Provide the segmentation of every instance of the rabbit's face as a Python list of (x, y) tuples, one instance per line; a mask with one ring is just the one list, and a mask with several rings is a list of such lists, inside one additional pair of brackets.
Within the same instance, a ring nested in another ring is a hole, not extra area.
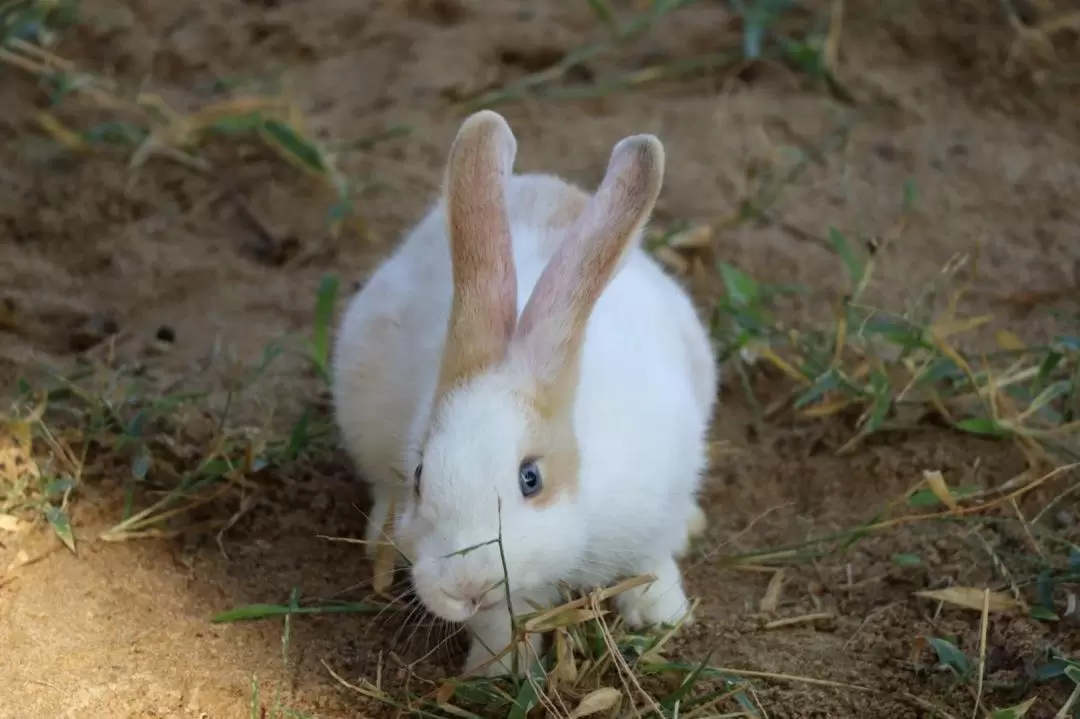
[(412, 576), (417, 593), (429, 610), (449, 621), (465, 621), (474, 613), (505, 601), (506, 593), (549, 585), (568, 575), (578, 563), (587, 543), (577, 499), (578, 454), (571, 429), (539, 412), (531, 392), (508, 372), (492, 372), (446, 395), (435, 409), (427, 441), (414, 463), (413, 490), (399, 521), (399, 531), (413, 553)]

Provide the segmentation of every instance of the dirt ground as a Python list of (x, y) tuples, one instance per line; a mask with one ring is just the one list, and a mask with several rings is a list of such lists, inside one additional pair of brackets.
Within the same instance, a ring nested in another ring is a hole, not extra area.
[[(64, 362), (93, 344), (114, 323), (116, 356), (141, 364), (148, 382), (168, 383), (204, 359), (216, 344), (239, 361), (255, 363), (269, 340), (310, 329), (317, 283), (328, 270), (356, 283), (419, 216), (437, 188), (445, 154), (460, 119), (447, 104), (544, 67), (598, 34), (596, 17), (585, 2), (531, 3), (523, 0), (370, 2), (261, 0), (94, 2), (83, 3), (86, 20), (63, 37), (58, 53), (135, 91), (157, 92), (181, 109), (215, 100), (215, 80), (284, 75), (288, 88), (323, 136), (347, 141), (407, 123), (412, 135), (342, 154), (343, 170), (370, 183), (357, 201), (370, 231), (327, 232), (327, 196), (310, 180), (267, 154), (237, 160), (228, 147), (209, 152), (216, 171), (203, 175), (160, 158), (132, 171), (116, 156), (73, 157), (39, 132), (33, 114), (46, 100), (29, 76), (0, 68), (0, 382), (9, 388), (17, 366)], [(396, 620), (347, 615), (299, 618), (293, 623), (288, 670), (282, 670), (280, 621), (211, 625), (208, 617), (241, 603), (286, 601), (294, 586), (308, 597), (346, 596), (370, 574), (359, 549), (317, 535), (362, 536), (363, 495), (340, 452), (302, 463), (289, 478), (273, 478), (263, 497), (216, 544), (213, 533), (111, 544), (94, 538), (119, 515), (116, 480), (85, 488), (73, 503), (72, 518), (80, 543), (76, 557), (42, 529), (0, 537), (0, 567), (22, 551), (35, 560), (0, 579), (0, 717), (249, 717), (254, 676), (265, 700), (276, 687), (289, 707), (325, 718), (383, 714), (328, 675), (401, 681), (390, 654), (418, 657), (429, 629), (403, 626)], [(769, 222), (746, 223), (717, 237), (716, 256), (764, 280), (810, 286), (804, 311), (818, 311), (844, 287), (839, 262), (822, 239), (831, 224), (852, 237), (878, 237), (898, 219), (907, 181), (913, 181), (920, 200), (901, 240), (890, 248), (873, 299), (900, 307), (951, 259), (981, 246), (982, 287), (971, 309), (999, 313), (1026, 339), (1045, 340), (1045, 328), (991, 299), (993, 294), (1069, 287), (1080, 256), (1080, 101), (1068, 87), (1037, 86), (1042, 70), (1021, 62), (1011, 76), (1006, 66), (1014, 35), (995, 3), (925, 1), (860, 10), (851, 2), (843, 35), (841, 75), (860, 107), (843, 151), (817, 158), (777, 201)], [(927, 468), (985, 486), (1000, 483), (1025, 468), (1014, 448), (939, 431), (887, 437), (841, 459), (833, 452), (851, 433), (848, 425), (758, 425), (735, 376), (728, 374), (715, 427), (720, 450), (706, 494), (711, 527), (701, 554), (687, 563), (689, 589), (701, 600), (700, 622), (679, 640), (679, 653), (737, 669), (783, 673), (886, 690), (882, 695), (800, 682), (758, 681), (756, 695), (771, 717), (932, 717), (912, 696), (970, 715), (971, 698), (915, 644), (918, 636), (952, 636), (970, 654), (978, 642), (979, 613), (937, 607), (912, 595), (917, 589), (984, 582), (988, 560), (977, 540), (928, 528), (865, 540), (841, 558), (792, 569), (778, 611), (788, 617), (829, 608), (836, 620), (765, 630), (757, 614), (769, 575), (723, 569), (710, 557), (762, 548), (853, 525), (918, 481)], [(665, 142), (669, 165), (656, 223), (713, 221), (735, 210), (750, 166), (780, 157), (780, 145), (818, 147), (852, 110), (794, 72), (774, 67), (654, 85), (600, 99), (528, 101), (501, 108), (519, 138), (519, 170), (555, 171), (590, 187), (599, 180), (612, 145), (627, 133), (654, 132)], [(617, 55), (590, 61), (568, 83), (738, 45), (738, 28), (723, 3), (701, 2), (680, 11)], [(1080, 652), (1080, 633), (1019, 617), (990, 620), (987, 675), (1003, 681), (1022, 674), (1049, 647)], [(270, 387), (237, 409), (239, 419), (273, 416), (288, 425), (320, 389), (298, 361), (278, 363)], [(902, 569), (888, 559), (915, 546), (932, 565)], [(423, 672), (454, 671), (453, 655), (439, 653)], [(153, 338), (163, 324), (176, 334), (166, 351)], [(284, 254), (267, 253), (261, 232), (289, 247)], [(1051, 717), (1049, 690), (1028, 716)], [(998, 706), (1025, 696), (994, 695)], [(240, 206), (262, 220), (257, 232)]]

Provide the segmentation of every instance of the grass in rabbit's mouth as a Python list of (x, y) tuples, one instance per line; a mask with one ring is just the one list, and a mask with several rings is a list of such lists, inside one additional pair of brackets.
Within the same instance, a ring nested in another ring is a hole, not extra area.
[[(1037, 699), (1059, 700), (1057, 717), (1073, 716), (1080, 701), (1080, 658), (1053, 650), (1024, 658), (1034, 669), (1007, 685), (987, 680), (987, 639), (992, 616), (1021, 615), (1051, 625), (1075, 618), (1080, 561), (1075, 519), (1080, 488), (1080, 315), (1061, 313), (1062, 332), (1035, 347), (993, 317), (963, 315), (964, 298), (979, 290), (976, 253), (958, 257), (903, 306), (875, 307), (873, 284), (917, 205), (917, 188), (910, 186), (878, 238), (855, 238), (833, 229), (821, 237), (776, 215), (775, 204), (813, 162), (845, 146), (855, 115), (821, 137), (750, 169), (735, 214), (683, 224), (658, 222), (648, 247), (674, 274), (701, 282), (719, 352), (760, 423), (844, 433), (836, 454), (846, 456), (879, 439), (926, 431), (972, 435), (1015, 446), (1026, 467), (1013, 478), (989, 489), (929, 468), (907, 492), (842, 529), (793, 544), (726, 553), (707, 541), (683, 564), (768, 574), (772, 578), (760, 605), (766, 630), (831, 622), (834, 608), (776, 618), (785, 573), (792, 566), (843, 561), (868, 537), (907, 530), (908, 548), (889, 557), (896, 572), (934, 572), (919, 528), (949, 526), (956, 536), (983, 546), (995, 579), (981, 586), (951, 585), (918, 592), (939, 607), (961, 607), (979, 616), (979, 643), (964, 651), (945, 635), (908, 638), (954, 676), (968, 699), (954, 707), (889, 686), (840, 682), (724, 663), (723, 639), (701, 656), (681, 656), (678, 627), (647, 633), (629, 632), (604, 604), (643, 577), (567, 599), (563, 605), (518, 618), (518, 631), (545, 633), (551, 646), (536, 672), (518, 680), (416, 678), (420, 691), (346, 673), (326, 662), (327, 673), (368, 701), (425, 717), (552, 716), (766, 716), (756, 690), (771, 685), (805, 685), (830, 691), (877, 694), (934, 716), (1022, 717)], [(318, 292), (311, 335), (273, 343), (255, 365), (236, 364), (216, 351), (189, 375), (164, 382), (116, 359), (110, 341), (87, 353), (72, 373), (25, 381), (0, 426), (0, 537), (42, 523), (73, 553), (79, 550), (81, 528), (71, 522), (71, 504), (107, 479), (122, 496), (120, 515), (98, 538), (113, 542), (210, 532), (227, 552), (229, 532), (257, 509), (261, 496), (295, 478), (325, 471), (337, 444), (324, 399), (337, 280), (329, 277)], [(208, 147), (244, 137), (278, 154), (328, 187), (331, 228), (353, 216), (357, 183), (338, 171), (338, 155), (409, 131), (398, 125), (357, 141), (316, 142), (295, 105), (279, 92), (231, 91), (227, 97), (185, 117), (155, 95), (129, 99), (108, 81), (84, 72), (50, 50), (58, 26), (70, 21), (77, 2), (0, 3), (0, 61), (40, 78), (48, 102), (36, 117), (41, 130), (74, 152), (124, 152), (133, 165), (164, 158), (204, 173), (211, 169)], [(838, 79), (835, 51), (841, 24), (832, 14), (818, 35), (788, 31), (806, 12), (795, 3), (736, 2), (745, 29), (741, 48), (574, 84), (565, 81), (576, 67), (633, 39), (694, 0), (669, 0), (624, 23), (604, 0), (589, 2), (612, 33), (603, 41), (584, 46), (555, 65), (464, 103), (471, 109), (522, 100), (597, 97), (655, 82), (769, 60), (797, 67), (847, 103), (849, 94)], [(723, 233), (749, 222), (773, 225), (835, 254), (845, 291), (813, 295), (813, 306), (830, 308), (829, 316), (790, 321), (807, 289), (766, 285), (744, 270), (715, 260)], [(282, 620), (282, 660), (288, 665), (293, 623), (315, 614), (399, 614), (409, 606), (388, 594), (377, 572), (371, 596), (355, 601), (304, 601), (295, 589), (287, 602), (224, 607), (208, 621)], [(266, 375), (291, 359), (285, 372), (311, 384), (313, 402), (279, 421), (270, 411), (238, 416), (241, 407), (262, 407), (258, 391)], [(1046, 292), (1003, 297), (1005, 303), (1035, 304), (1052, 298)], [(108, 120), (74, 130), (80, 112), (107, 112)], [(266, 715), (258, 683), (252, 686), (252, 717)], [(1008, 551), (990, 535), (1015, 539)], [(1040, 28), (1023, 28), (1025, 43)], [(276, 699), (271, 716), (285, 715)]]

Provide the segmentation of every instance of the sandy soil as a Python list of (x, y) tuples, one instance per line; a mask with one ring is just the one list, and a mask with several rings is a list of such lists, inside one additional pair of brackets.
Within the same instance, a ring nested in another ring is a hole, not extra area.
[[(28, 76), (0, 68), (0, 366), (9, 389), (16, 365), (65, 362), (116, 328), (115, 356), (141, 364), (149, 383), (168, 383), (206, 357), (216, 343), (238, 361), (254, 362), (271, 339), (310, 329), (316, 287), (327, 270), (357, 283), (422, 211), (436, 189), (446, 151), (460, 119), (447, 104), (546, 66), (597, 33), (596, 19), (585, 3), (437, 0), (375, 2), (248, 0), (85, 2), (88, 20), (65, 35), (57, 51), (89, 70), (111, 75), (127, 89), (157, 92), (182, 109), (212, 102), (218, 78), (281, 76), (320, 134), (340, 140), (366, 137), (401, 122), (415, 128), (410, 136), (342, 154), (343, 170), (370, 183), (357, 200), (369, 229), (327, 233), (327, 196), (310, 180), (271, 157), (254, 153), (240, 163), (228, 147), (210, 151), (217, 169), (202, 175), (159, 158), (134, 171), (115, 156), (73, 157), (39, 132), (33, 118), (46, 99)], [(330, 678), (324, 663), (345, 678), (372, 677), (379, 666), (388, 686), (404, 677), (389, 656), (419, 657), (425, 633), (385, 617), (317, 616), (293, 622), (289, 668), (282, 669), (280, 621), (214, 626), (207, 618), (240, 603), (285, 601), (295, 586), (307, 597), (345, 596), (369, 575), (358, 549), (316, 535), (361, 536), (363, 496), (340, 452), (307, 460), (267, 480), (260, 500), (222, 538), (194, 531), (176, 539), (105, 543), (94, 536), (119, 516), (115, 478), (85, 487), (73, 505), (78, 557), (41, 529), (0, 537), (0, 567), (23, 552), (34, 561), (0, 578), (0, 717), (248, 717), (253, 677), (295, 709), (327, 718), (381, 713)], [(768, 222), (746, 224), (717, 237), (716, 257), (770, 281), (810, 286), (805, 312), (820, 312), (843, 286), (839, 263), (822, 239), (831, 224), (853, 237), (880, 236), (899, 218), (906, 181), (918, 188), (919, 203), (901, 240), (891, 248), (872, 298), (898, 306), (931, 280), (953, 256), (981, 247), (983, 290), (974, 308), (1011, 316), (989, 294), (1069, 287), (1080, 255), (1080, 105), (1068, 88), (1038, 87), (1039, 64), (1004, 70), (1014, 35), (994, 3), (925, 1), (849, 13), (841, 65), (860, 112), (842, 152), (822, 155), (778, 200)], [(917, 589), (984, 581), (988, 564), (977, 541), (927, 528), (864, 541), (846, 555), (790, 570), (779, 612), (788, 617), (829, 607), (835, 621), (765, 631), (757, 613), (769, 576), (726, 570), (709, 557), (759, 548), (853, 525), (916, 482), (926, 468), (988, 486), (1006, 480), (1025, 466), (1013, 448), (938, 431), (886, 438), (841, 459), (833, 452), (850, 434), (847, 425), (758, 425), (734, 376), (727, 378), (715, 432), (728, 451), (719, 453), (706, 497), (712, 525), (702, 554), (687, 563), (689, 589), (702, 600), (701, 622), (679, 640), (682, 654), (700, 657), (711, 646), (722, 666), (807, 676), (889, 690), (885, 696), (800, 683), (760, 682), (757, 695), (771, 717), (929, 717), (904, 692), (969, 714), (971, 699), (916, 646), (917, 636), (953, 636), (969, 653), (977, 643), (978, 613), (937, 608), (912, 596)], [(590, 186), (600, 179), (612, 144), (627, 133), (654, 132), (666, 143), (669, 168), (656, 223), (711, 221), (735, 210), (750, 166), (779, 158), (779, 145), (818, 147), (851, 110), (791, 71), (771, 68), (670, 83), (599, 99), (525, 102), (501, 108), (519, 137), (519, 169), (553, 171)], [(738, 28), (721, 3), (701, 2), (664, 22), (654, 33), (570, 76), (571, 83), (736, 45)], [(1077, 634), (1027, 619), (1001, 617), (990, 622), (988, 677), (1005, 680), (1023, 673), (1049, 646), (1080, 652)], [(298, 361), (278, 363), (268, 388), (236, 409), (236, 421), (273, 415), (287, 425), (321, 390)], [(888, 557), (916, 546), (933, 566), (900, 569)], [(244, 205), (286, 250), (270, 252), (240, 207)], [(454, 670), (453, 653), (439, 653), (423, 671)], [(175, 340), (165, 352), (153, 338), (163, 324), (175, 330)], [(1046, 339), (1042, 325), (1017, 323), (1026, 338)], [(1028, 716), (1053, 716), (1049, 700)]]

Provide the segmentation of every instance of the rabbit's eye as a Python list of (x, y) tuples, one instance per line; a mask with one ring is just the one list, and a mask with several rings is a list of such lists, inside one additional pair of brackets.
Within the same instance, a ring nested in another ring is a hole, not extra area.
[(535, 460), (527, 460), (520, 465), (519, 474), (519, 486), (524, 497), (528, 498), (533, 496), (540, 492), (543, 487), (543, 482), (540, 470)]
[(422, 469), (422, 463), (416, 466), (413, 477), (414, 481), (414, 491), (418, 497), (420, 494), (421, 481)]

